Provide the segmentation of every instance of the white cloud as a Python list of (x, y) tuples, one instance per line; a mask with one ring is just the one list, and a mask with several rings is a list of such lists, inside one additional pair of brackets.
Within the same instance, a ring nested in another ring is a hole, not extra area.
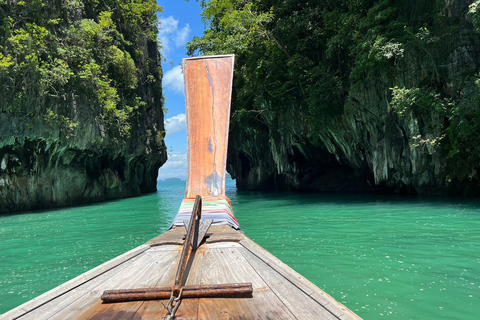
[(173, 49), (172, 46), (181, 47), (185, 45), (188, 40), (189, 34), (190, 36), (191, 29), (188, 23), (180, 30), (178, 25), (179, 21), (172, 16), (168, 16), (170, 17), (160, 19), (160, 28), (158, 36), (159, 36), (162, 46), (164, 54), (169, 51)]
[(163, 85), (167, 88), (177, 93), (184, 93), (184, 82), (182, 68), (181, 66), (176, 66), (172, 69), (167, 71), (163, 76)]
[(164, 51), (168, 51), (171, 49), (170, 46), (170, 38), (172, 34), (174, 34), (178, 27), (178, 20), (176, 20), (171, 16), (169, 17), (164, 19), (160, 19), (160, 28), (158, 36), (159, 36), (162, 47)]
[(187, 152), (173, 152), (168, 154), (168, 160), (159, 170), (158, 180), (162, 180), (170, 178), (175, 178), (186, 179), (187, 173)]
[(175, 43), (176, 46), (179, 47), (183, 46), (187, 43), (191, 30), (189, 24), (186, 24), (186, 26), (176, 32)]
[(170, 17), (160, 19), (161, 27), (160, 33), (169, 34), (170, 34), (174, 33), (177, 29), (179, 20), (174, 19), (173, 16), (168, 16)]
[(170, 135), (176, 132), (178, 132), (186, 129), (186, 115), (183, 113), (172, 117), (165, 120), (165, 129), (166, 133)]

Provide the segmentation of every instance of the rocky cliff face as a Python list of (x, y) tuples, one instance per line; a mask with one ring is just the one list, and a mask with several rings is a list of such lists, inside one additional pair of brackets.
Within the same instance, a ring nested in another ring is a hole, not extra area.
[[(0, 114), (0, 181), (0, 212), (11, 212), (73, 205), (134, 196), (144, 193), (156, 191), (156, 180), (159, 168), (166, 160), (166, 150), (163, 141), (163, 121), (162, 104), (155, 103), (138, 112), (128, 140), (123, 144), (116, 146), (106, 142), (116, 138), (105, 134), (101, 121), (87, 101), (81, 102), (74, 98), (70, 103), (76, 104), (71, 117), (80, 123), (79, 127), (72, 132), (70, 138), (66, 137), (60, 128), (47, 126), (43, 124), (36, 124), (34, 129), (26, 129), (32, 118), (13, 117), (5, 114)], [(161, 91), (152, 96), (161, 99)]]
[[(148, 1), (129, 6), (120, 3), (112, 16), (106, 2), (35, 1), (29, 8), (20, 4), (0, 4), (0, 17), (5, 23), (1, 33), (0, 72), (2, 94), (0, 100), (0, 212), (11, 212), (74, 205), (133, 196), (155, 191), (158, 169), (166, 160), (163, 120), (160, 55), (155, 37), (150, 34), (155, 32), (155, 3), (146, 11)], [(133, 9), (138, 15), (131, 15)]]
[[(271, 189), (317, 191), (389, 192), (419, 194), (455, 194), (476, 195), (480, 194), (478, 167), (472, 157), (452, 152), (453, 137), (452, 128), (446, 128), (456, 120), (456, 116), (445, 112), (446, 106), (453, 101), (458, 105), (477, 103), (478, 91), (474, 76), (480, 69), (480, 38), (473, 28), (471, 15), (467, 12), (472, 1), (464, 0), (451, 0), (444, 3), (444, 9), (431, 12), (439, 15), (438, 24), (429, 28), (448, 28), (449, 34), (442, 38), (436, 38), (426, 29), (420, 29), (411, 43), (398, 47), (393, 43), (383, 53), (390, 62), (383, 68), (357, 82), (349, 82), (345, 88), (342, 114), (329, 120), (325, 125), (321, 118), (317, 118), (318, 128), (313, 128), (308, 113), (298, 104), (282, 106), (281, 111), (250, 111), (253, 115), (249, 123), (239, 118), (237, 113), (233, 112), (228, 155), (228, 171), (237, 181), (237, 187), (245, 189)], [(406, 100), (412, 92), (402, 96), (402, 88), (416, 88), (427, 84), (437, 90), (417, 95), (415, 107), (399, 110), (397, 102)], [(432, 50), (434, 41), (438, 50)], [(423, 105), (421, 99), (429, 100)], [(396, 101), (393, 92), (398, 94)], [(428, 110), (421, 107), (428, 105)]]

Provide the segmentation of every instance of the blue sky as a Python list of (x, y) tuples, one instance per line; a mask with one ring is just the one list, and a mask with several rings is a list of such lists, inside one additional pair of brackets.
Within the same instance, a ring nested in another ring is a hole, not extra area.
[(163, 83), (164, 95), (166, 99), (165, 106), (168, 110), (165, 116), (165, 120), (166, 136), (165, 140), (168, 150), (168, 161), (160, 168), (158, 179), (162, 180), (168, 178), (179, 178), (186, 179), (187, 167), (187, 150), (185, 112), (185, 101), (183, 79), (181, 68), (182, 59), (187, 57), (185, 46), (195, 36), (202, 36), (204, 28), (200, 15), (201, 8), (198, 2), (194, 0), (187, 1), (183, 0), (157, 0), (157, 4), (163, 8), (163, 12), (160, 15), (160, 31), (158, 36), (162, 45), (161, 53), (166, 61), (162, 61), (163, 73)]

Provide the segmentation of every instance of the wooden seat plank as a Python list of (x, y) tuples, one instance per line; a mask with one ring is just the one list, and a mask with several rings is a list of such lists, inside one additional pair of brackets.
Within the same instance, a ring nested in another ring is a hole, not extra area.
[(167, 245), (171, 244), (176, 245), (183, 245), (183, 239), (186, 233), (186, 232), (185, 228), (181, 227), (176, 227), (148, 241), (147, 244), (153, 247), (156, 246)]
[(207, 234), (208, 238), (206, 239), (206, 243), (225, 242), (238, 242), (246, 238), (245, 234), (241, 231), (237, 230), (225, 225), (223, 226), (219, 226), (211, 227)]

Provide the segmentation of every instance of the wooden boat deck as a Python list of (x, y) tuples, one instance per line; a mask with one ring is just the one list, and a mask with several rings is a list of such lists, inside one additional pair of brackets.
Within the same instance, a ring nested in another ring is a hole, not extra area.
[[(206, 242), (198, 248), (193, 259), (187, 268), (188, 274), (186, 285), (239, 283), (252, 282), (254, 291), (252, 297), (234, 298), (205, 298), (183, 299), (176, 315), (176, 319), (360, 319), (359, 317), (251, 240), (241, 232), (226, 226), (211, 227)], [(104, 290), (142, 288), (174, 285), (173, 284), (185, 233), (185, 228), (175, 228), (151, 240), (147, 243), (103, 264), (56, 288), (14, 309), (0, 317), (4, 319), (160, 319), (167, 313), (160, 300), (103, 304), (100, 298)]]

